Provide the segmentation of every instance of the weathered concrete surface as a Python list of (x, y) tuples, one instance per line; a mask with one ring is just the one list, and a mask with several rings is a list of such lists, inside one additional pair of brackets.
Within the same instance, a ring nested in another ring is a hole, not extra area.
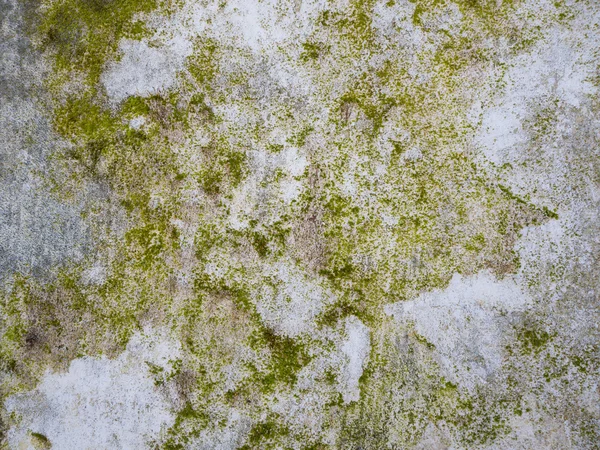
[(159, 3), (152, 0), (6, 0), (0, 8), (0, 446), (17, 449), (148, 448), (181, 449), (289, 448), (416, 449), (596, 449), (600, 440), (599, 355), (600, 152), (600, 7), (595, 1), (495, 0), (189, 0)]

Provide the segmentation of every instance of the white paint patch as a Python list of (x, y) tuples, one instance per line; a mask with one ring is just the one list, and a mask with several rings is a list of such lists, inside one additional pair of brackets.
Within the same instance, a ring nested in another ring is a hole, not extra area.
[(101, 80), (111, 100), (118, 102), (132, 95), (142, 96), (148, 96), (169, 88), (175, 83), (177, 74), (183, 67), (186, 59), (192, 53), (192, 44), (186, 39), (177, 38), (169, 41), (164, 45), (156, 47), (150, 46), (147, 42), (128, 39), (121, 39), (119, 49), (122, 54), (120, 61), (109, 64), (106, 71), (101, 75)]
[[(159, 28), (151, 41), (145, 40), (139, 41), (128, 39), (122, 39), (119, 44), (121, 59), (108, 65), (101, 79), (111, 100), (118, 102), (132, 95), (147, 96), (170, 88), (175, 83), (177, 75), (184, 67), (186, 59), (192, 52), (194, 39), (198, 36), (208, 37), (217, 39), (222, 43), (230, 43), (239, 48), (248, 49), (256, 53), (277, 53), (285, 43), (296, 44), (304, 40), (314, 26), (315, 19), (320, 11), (324, 9), (325, 2), (321, 0), (305, 1), (288, 0), (284, 2), (271, 0), (250, 3), (243, 0), (227, 1), (222, 8), (217, 1), (207, 6), (195, 1), (186, 2), (172, 17), (151, 16), (148, 22), (159, 24)], [(295, 81), (295, 70), (291, 69), (286, 72), (280, 63), (277, 72), (283, 81)], [(154, 45), (155, 41), (164, 41), (166, 36), (170, 39), (163, 44)]]
[(228, 413), (227, 422), (225, 426), (221, 428), (204, 430), (201, 432), (200, 436), (191, 443), (189, 448), (201, 450), (233, 450), (241, 447), (252, 426), (252, 421), (248, 416), (241, 414), (236, 409), (231, 409)]
[(146, 449), (148, 441), (173, 424), (174, 418), (167, 402), (155, 386), (146, 361), (163, 367), (179, 356), (179, 344), (169, 339), (166, 335), (147, 330), (144, 334), (138, 333), (133, 336), (125, 351), (116, 359), (85, 357), (73, 360), (67, 373), (47, 373), (34, 391), (10, 396), (5, 403), (6, 410), (21, 418), (8, 432), (8, 441), (11, 448), (33, 449), (30, 437), (31, 432), (42, 434), (48, 438), (53, 448), (68, 450), (127, 449)]
[(286, 147), (281, 153), (277, 159), (277, 163), (285, 175), (285, 176), (280, 182), (280, 198), (283, 200), (285, 204), (289, 204), (299, 196), (303, 188), (303, 183), (296, 178), (301, 176), (305, 171), (308, 164), (305, 156), (299, 153), (297, 148), (293, 147)]
[(276, 331), (291, 337), (295, 337), (303, 333), (307, 333), (316, 328), (315, 319), (325, 306), (333, 302), (334, 298), (333, 294), (327, 290), (306, 274), (292, 262), (282, 261), (270, 266), (265, 272), (273, 278), (275, 284), (264, 285), (260, 291), (257, 303), (257, 310), (264, 322)]
[(270, 50), (274, 51), (284, 42), (309, 33), (313, 26), (318, 12), (324, 9), (326, 3), (322, 0), (306, 0), (299, 2), (295, 0), (265, 0), (257, 2), (248, 2), (244, 0), (229, 0), (223, 8), (218, 8), (216, 2), (206, 7), (195, 1), (187, 2), (183, 9), (185, 18), (185, 25), (198, 34), (215, 33), (217, 38), (234, 40), (239, 45), (245, 46), (255, 52)]
[[(253, 216), (261, 205), (268, 204), (274, 210), (278, 205), (281, 210), (297, 198), (305, 188), (300, 178), (304, 173), (308, 164), (306, 156), (294, 147), (287, 147), (280, 152), (274, 154), (264, 150), (257, 150), (250, 153), (250, 167), (252, 172), (236, 190), (230, 204), (230, 225), (235, 229), (242, 229), (246, 227), (249, 219)], [(278, 217), (271, 217), (273, 222), (277, 221)]]
[(139, 130), (146, 122), (146, 118), (143, 116), (137, 116), (135, 117), (129, 121), (129, 126), (135, 130)]
[[(598, 16), (591, 20), (585, 16), (580, 26), (573, 25), (573, 32), (568, 28), (557, 26), (546, 29), (544, 35), (529, 53), (524, 53), (507, 61), (508, 69), (503, 79), (506, 88), (498, 100), (483, 111), (481, 127), (477, 138), (488, 159), (497, 164), (510, 162), (523, 151), (521, 147), (527, 143), (528, 137), (522, 126), (532, 107), (539, 103), (539, 99), (554, 98), (570, 106), (579, 107), (581, 101), (598, 90), (592, 82), (596, 67), (598, 39), (589, 39), (587, 33), (593, 36)], [(554, 7), (546, 2), (535, 3), (533, 7), (536, 11)], [(480, 109), (481, 105), (476, 101), (473, 109)]]
[(277, 395), (277, 401), (272, 408), (272, 411), (285, 417), (286, 423), (293, 431), (300, 433), (306, 433), (307, 431), (312, 435), (318, 435), (323, 432), (324, 425), (327, 424), (325, 420), (327, 397), (320, 392), (317, 386), (311, 384), (311, 388), (307, 390), (303, 390), (296, 388), (292, 394), (286, 395)]
[(351, 316), (346, 319), (345, 328), (346, 338), (342, 344), (341, 349), (344, 356), (344, 362), (339, 380), (340, 384), (340, 390), (345, 404), (359, 400), (360, 394), (359, 380), (362, 375), (364, 366), (370, 352), (370, 331), (357, 317)]
[(422, 158), (422, 153), (419, 147), (413, 146), (408, 150), (404, 153), (403, 158), (404, 159), (408, 161), (414, 161), (418, 160)]
[(82, 277), (83, 282), (88, 285), (101, 285), (105, 282), (107, 277), (107, 273), (106, 269), (103, 265), (99, 264), (95, 264), (95, 265), (88, 269), (83, 272)]
[(488, 376), (495, 372), (501, 366), (504, 331), (507, 324), (505, 314), (524, 310), (529, 302), (528, 298), (511, 278), (497, 280), (490, 272), (482, 272), (475, 276), (464, 278), (455, 274), (446, 290), (437, 290), (423, 294), (411, 301), (394, 303), (385, 307), (385, 312), (402, 323), (414, 323), (415, 330), (435, 346), (435, 351), (445, 375), (453, 382), (472, 390), (477, 384), (485, 383)]
[(299, 153), (298, 149), (295, 147), (286, 147), (279, 155), (274, 158), (279, 166), (290, 176), (295, 177), (302, 175), (307, 167), (308, 163), (304, 155)]

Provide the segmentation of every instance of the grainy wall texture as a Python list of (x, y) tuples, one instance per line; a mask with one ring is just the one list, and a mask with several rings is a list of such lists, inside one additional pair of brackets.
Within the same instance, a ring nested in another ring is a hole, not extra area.
[(600, 449), (600, 4), (597, 0), (0, 0), (0, 449), (432, 449)]

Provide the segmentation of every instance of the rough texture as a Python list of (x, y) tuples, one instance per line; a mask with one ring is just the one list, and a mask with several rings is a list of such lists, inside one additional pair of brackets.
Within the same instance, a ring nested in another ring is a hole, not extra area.
[(600, 120), (600, 8), (594, 0), (176, 0), (0, 0), (0, 429), (0, 446), (12, 449), (280, 449), (600, 449), (600, 300)]

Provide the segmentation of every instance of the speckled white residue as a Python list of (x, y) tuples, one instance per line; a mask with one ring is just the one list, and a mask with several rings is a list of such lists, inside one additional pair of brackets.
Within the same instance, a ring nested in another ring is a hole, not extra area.
[(121, 60), (109, 64), (106, 71), (101, 75), (101, 81), (105, 87), (108, 95), (113, 101), (120, 101), (132, 95), (147, 96), (169, 88), (175, 83), (177, 74), (183, 67), (185, 61), (192, 51), (192, 45), (187, 39), (175, 38), (163, 45), (157, 46), (151, 46), (145, 41), (139, 41), (128, 39), (122, 39), (118, 47), (122, 55)]
[(9, 430), (8, 439), (11, 448), (34, 449), (30, 432), (43, 434), (56, 449), (73, 450), (126, 449), (145, 449), (148, 441), (173, 424), (174, 416), (166, 400), (155, 385), (146, 362), (165, 367), (179, 355), (180, 344), (164, 335), (148, 329), (144, 334), (138, 333), (132, 337), (125, 351), (116, 359), (85, 357), (73, 360), (67, 373), (47, 373), (34, 391), (10, 396), (5, 403), (6, 410), (19, 418), (18, 423)]
[(201, 432), (199, 436), (190, 443), (189, 448), (201, 450), (234, 450), (241, 446), (250, 430), (252, 425), (252, 419), (232, 408), (227, 415), (227, 421), (224, 427), (216, 429), (206, 429)]
[(340, 391), (342, 395), (344, 403), (348, 403), (359, 400), (360, 396), (359, 380), (362, 375), (365, 364), (370, 352), (370, 333), (368, 327), (363, 324), (358, 318), (351, 316), (346, 319), (345, 328), (346, 338), (342, 344), (341, 350), (345, 358), (342, 368), (341, 374), (338, 380), (340, 383)]
[(507, 278), (498, 281), (490, 272), (482, 272), (475, 276), (464, 278), (457, 274), (452, 279), (448, 287), (443, 290), (437, 290), (423, 294), (411, 301), (394, 303), (385, 307), (386, 312), (402, 323), (414, 323), (415, 330), (433, 344), (445, 374), (450, 380), (471, 389), (480, 383), (485, 383), (487, 378), (501, 366), (506, 315), (526, 309), (529, 300), (513, 279)]

